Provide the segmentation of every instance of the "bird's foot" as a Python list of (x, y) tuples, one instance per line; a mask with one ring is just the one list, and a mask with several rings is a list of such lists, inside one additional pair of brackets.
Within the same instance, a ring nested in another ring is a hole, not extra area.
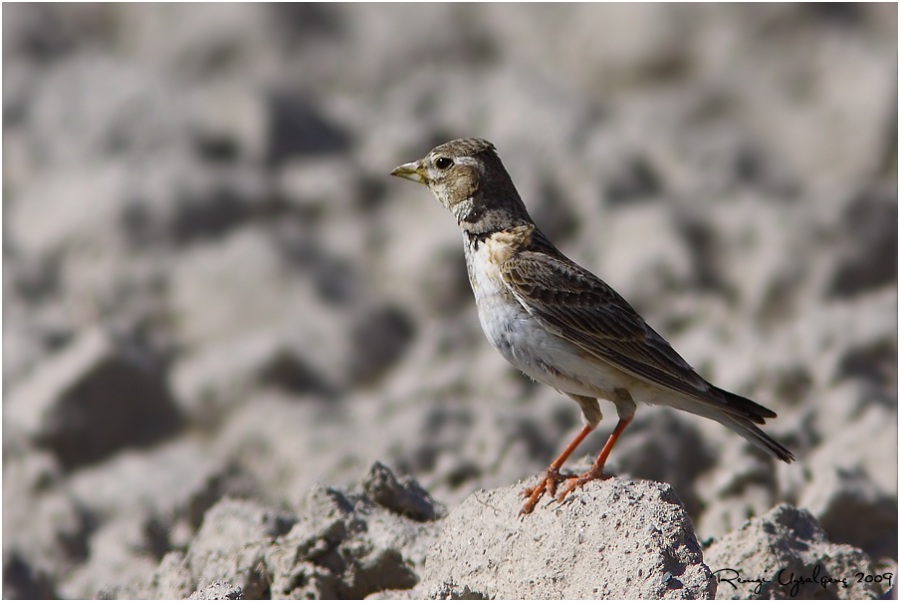
[(587, 483), (596, 480), (605, 480), (611, 477), (603, 473), (603, 465), (595, 465), (588, 470), (580, 475), (567, 478), (565, 483), (559, 491), (555, 498), (558, 503), (562, 503), (569, 494), (577, 488), (581, 487)]
[(527, 499), (518, 515), (523, 516), (532, 513), (535, 507), (546, 491), (552, 497), (556, 495), (558, 485), (563, 482), (576, 477), (561, 474), (556, 468), (548, 468), (544, 473), (539, 482), (533, 487), (526, 488), (522, 491), (522, 495)]

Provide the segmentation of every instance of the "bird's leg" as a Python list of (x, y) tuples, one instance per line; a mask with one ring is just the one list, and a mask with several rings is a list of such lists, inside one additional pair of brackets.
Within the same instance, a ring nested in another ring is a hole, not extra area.
[(560, 474), (559, 470), (578, 446), (594, 429), (593, 425), (588, 424), (583, 427), (576, 436), (551, 464), (535, 487), (526, 488), (522, 493), (528, 498), (520, 511), (520, 516), (530, 514), (546, 490), (553, 497), (556, 493), (557, 485), (569, 478)]
[(613, 447), (621, 434), (633, 419), (633, 415), (630, 416), (620, 417), (617, 425), (600, 452), (591, 468), (579, 476), (570, 478), (562, 488), (556, 498), (557, 502), (562, 502), (568, 494), (572, 492), (575, 488), (580, 487), (589, 482), (598, 479), (603, 480), (609, 477), (603, 474), (603, 469), (606, 461)]

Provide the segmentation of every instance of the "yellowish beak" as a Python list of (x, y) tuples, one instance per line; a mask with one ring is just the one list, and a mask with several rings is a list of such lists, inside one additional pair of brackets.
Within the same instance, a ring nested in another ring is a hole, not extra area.
[(410, 162), (399, 166), (392, 170), (391, 175), (403, 178), (423, 184), (427, 184), (424, 175), (424, 171), (418, 162)]

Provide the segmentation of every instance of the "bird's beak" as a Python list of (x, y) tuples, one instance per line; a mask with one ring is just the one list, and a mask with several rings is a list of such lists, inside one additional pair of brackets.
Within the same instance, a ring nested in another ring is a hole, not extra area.
[(424, 175), (424, 170), (419, 162), (410, 162), (399, 166), (392, 170), (391, 175), (411, 180), (423, 184), (427, 184)]

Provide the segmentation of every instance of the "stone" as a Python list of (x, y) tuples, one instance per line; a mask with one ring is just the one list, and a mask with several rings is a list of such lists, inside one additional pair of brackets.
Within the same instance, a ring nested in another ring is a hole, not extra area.
[(11, 429), (21, 429), (35, 446), (51, 451), (66, 470), (98, 462), (125, 448), (144, 447), (163, 440), (176, 434), (181, 425), (181, 419), (162, 373), (150, 364), (138, 348), (116, 339), (99, 329), (87, 331), (44, 363), (13, 391), (3, 411)]
[[(789, 598), (810, 599), (871, 599), (880, 597), (887, 589), (889, 582), (876, 569), (866, 554), (852, 546), (830, 543), (825, 532), (809, 511), (782, 504), (765, 514), (746, 523), (740, 528), (712, 544), (703, 556), (718, 581), (717, 599), (785, 599)], [(872, 575), (872, 582), (865, 582), (866, 575)], [(863, 579), (858, 581), (857, 573), (863, 574)], [(874, 582), (876, 574), (879, 582)]]
[(538, 599), (621, 598), (687, 599), (708, 598), (715, 595), (715, 582), (707, 568), (689, 518), (670, 485), (614, 478), (590, 483), (571, 494), (562, 504), (542, 503), (528, 517), (517, 516), (522, 503), (521, 486), (474, 493), (450, 513), (440, 538), (428, 553), (421, 588), (431, 597), (444, 599), (471, 598)]

